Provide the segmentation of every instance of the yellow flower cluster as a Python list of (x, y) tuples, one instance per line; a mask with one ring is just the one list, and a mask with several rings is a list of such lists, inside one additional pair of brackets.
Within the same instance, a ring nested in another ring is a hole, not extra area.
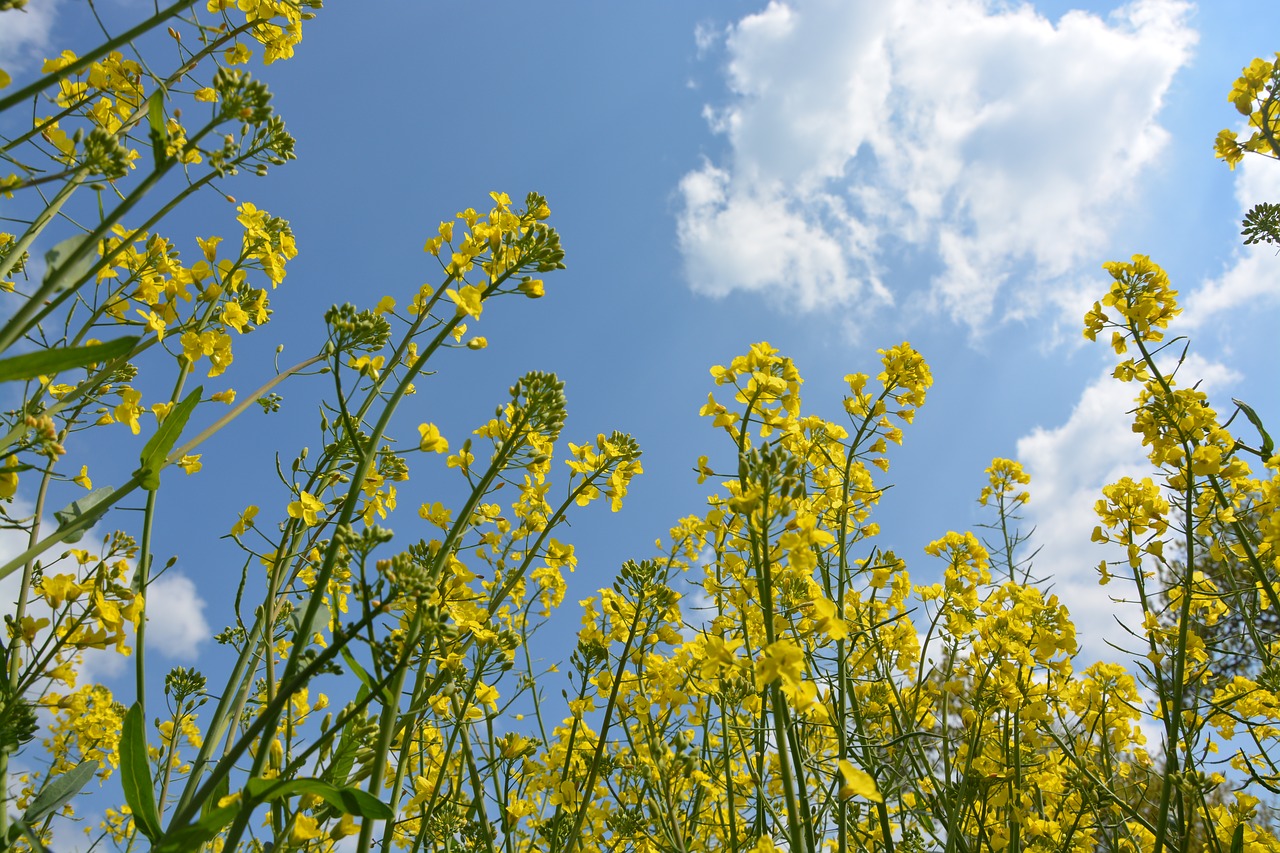
[(1242, 70), (1241, 76), (1234, 83), (1228, 97), (1239, 113), (1247, 117), (1253, 130), (1248, 139), (1240, 143), (1237, 132), (1227, 129), (1220, 131), (1215, 140), (1215, 157), (1224, 160), (1232, 170), (1242, 161), (1245, 154), (1251, 152), (1277, 157), (1277, 137), (1280, 132), (1280, 112), (1277, 108), (1277, 97), (1280, 91), (1276, 84), (1276, 69), (1280, 56), (1277, 52), (1275, 62), (1256, 58)]
[[(1131, 335), (1136, 343), (1144, 344), (1161, 341), (1169, 322), (1182, 311), (1176, 304), (1177, 292), (1171, 288), (1167, 274), (1146, 255), (1133, 255), (1131, 262), (1109, 262), (1103, 265), (1113, 280), (1107, 295), (1086, 314), (1084, 336), (1089, 340), (1096, 340), (1097, 333), (1107, 327), (1114, 328), (1112, 344), (1118, 355), (1127, 352), (1126, 336)], [(1117, 320), (1112, 320), (1103, 307), (1114, 307), (1119, 316)]]

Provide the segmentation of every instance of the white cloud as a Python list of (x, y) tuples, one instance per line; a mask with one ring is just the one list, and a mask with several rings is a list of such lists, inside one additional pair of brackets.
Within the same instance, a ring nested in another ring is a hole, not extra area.
[(0, 67), (11, 73), (28, 69), (45, 56), (49, 46), (49, 37), (55, 21), (60, 0), (30, 0), (24, 9), (0, 13)]
[[(1205, 282), (1187, 296), (1180, 323), (1188, 329), (1201, 328), (1214, 317), (1248, 304), (1252, 310), (1280, 305), (1280, 279), (1276, 275), (1276, 246), (1263, 243), (1237, 247), (1222, 276)], [(1252, 155), (1246, 157), (1237, 169), (1235, 192), (1241, 218), (1258, 202), (1280, 203), (1280, 165), (1271, 160)]]
[[(1136, 604), (1115, 603), (1112, 598), (1131, 597), (1132, 585), (1119, 576), (1106, 586), (1099, 586), (1096, 567), (1102, 559), (1120, 559), (1117, 549), (1092, 542), (1090, 536), (1098, 521), (1093, 509), (1103, 486), (1126, 476), (1137, 479), (1154, 474), (1139, 437), (1132, 432), (1130, 414), (1139, 385), (1116, 381), (1108, 371), (1087, 385), (1066, 423), (1052, 429), (1036, 428), (1017, 442), (1017, 456), (1032, 478), (1026, 520), (1036, 528), (1032, 545), (1039, 548), (1034, 575), (1049, 578), (1056, 593), (1072, 614), (1082, 651), (1078, 669), (1100, 660), (1117, 660), (1117, 654), (1107, 642), (1132, 650), (1136, 644), (1123, 626), (1140, 626), (1142, 613)], [(1179, 384), (1187, 388), (1200, 378), (1207, 393), (1219, 392), (1239, 380), (1239, 376), (1220, 364), (1189, 356), (1179, 372)]]
[(190, 660), (197, 656), (199, 644), (211, 638), (211, 630), (204, 616), (205, 601), (201, 598), (193, 581), (185, 576), (169, 572), (152, 581), (148, 588), (147, 615), (147, 648), (156, 650), (163, 656), (178, 660)]
[[(882, 279), (888, 250), (896, 240), (938, 255), (943, 265), (921, 301), (929, 308), (948, 311), (976, 330), (994, 314), (1001, 285), (1015, 272), (1030, 270), (1039, 282), (1068, 275), (1087, 253), (1097, 250), (1139, 172), (1156, 158), (1168, 136), (1154, 121), (1174, 73), (1187, 61), (1196, 36), (1184, 23), (1190, 5), (1178, 0), (1136, 0), (1105, 19), (1070, 11), (1054, 24), (1027, 5), (1011, 8), (982, 0), (904, 0), (892, 4), (862, 0), (777, 0), (728, 28), (724, 36), (731, 103), (707, 112), (712, 128), (730, 144), (724, 163), (706, 162), (682, 180), (678, 236), (692, 288), (715, 297), (738, 289), (764, 292), (802, 309), (895, 301)], [(1043, 288), (1025, 290), (1010, 300), (1012, 311), (1034, 309), (1051, 296)]]
[(702, 22), (695, 25), (694, 36), (699, 58), (700, 58), (716, 44), (720, 39), (722, 34), (718, 28)]

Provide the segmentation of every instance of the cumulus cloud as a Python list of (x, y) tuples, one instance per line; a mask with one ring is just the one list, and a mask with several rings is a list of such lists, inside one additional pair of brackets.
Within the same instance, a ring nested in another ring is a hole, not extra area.
[[(898, 298), (886, 267), (887, 250), (907, 247), (936, 256), (941, 268), (924, 292), (907, 295), (976, 329), (992, 318), (1002, 286), (1015, 271), (1046, 283), (1067, 274), (1103, 241), (1137, 175), (1157, 158), (1168, 137), (1155, 121), (1174, 73), (1187, 61), (1196, 35), (1185, 23), (1190, 4), (1176, 0), (1135, 0), (1105, 19), (1073, 10), (1054, 23), (1026, 5), (1013, 8), (985, 0), (905, 0), (893, 4), (860, 0), (778, 0), (732, 25), (723, 33), (730, 101), (706, 112), (712, 128), (729, 143), (723, 161), (708, 160), (681, 180), (678, 237), (689, 282), (699, 292), (717, 296), (736, 290), (766, 293), (801, 310), (840, 305), (893, 304)], [(1025, 289), (1007, 301), (1007, 310), (1029, 310), (1051, 296), (1042, 289)], [(699, 33), (700, 47), (712, 43), (705, 30)]]
[(209, 639), (212, 633), (204, 615), (205, 601), (201, 598), (193, 581), (182, 574), (166, 573), (151, 583), (148, 588), (147, 617), (147, 649), (157, 649), (163, 656), (177, 660), (191, 660), (197, 656), (199, 644)]
[(44, 57), (49, 45), (49, 37), (55, 21), (60, 0), (32, 0), (22, 9), (0, 13), (0, 66), (11, 73), (31, 68)]
[[(1137, 479), (1154, 474), (1139, 437), (1131, 431), (1131, 414), (1138, 385), (1116, 381), (1107, 371), (1086, 386), (1067, 421), (1055, 428), (1035, 428), (1017, 442), (1017, 456), (1031, 476), (1032, 501), (1026, 508), (1027, 521), (1035, 526), (1034, 545), (1040, 548), (1035, 567), (1036, 576), (1051, 578), (1056, 592), (1072, 614), (1082, 649), (1080, 669), (1098, 660), (1116, 660), (1111, 644), (1133, 651), (1136, 642), (1124, 627), (1140, 627), (1142, 616), (1137, 604), (1120, 601), (1132, 592), (1132, 586), (1119, 577), (1106, 586), (1099, 586), (1097, 568), (1101, 559), (1122, 559), (1120, 549), (1092, 542), (1090, 536), (1098, 521), (1094, 508), (1103, 486), (1126, 476)], [(1190, 386), (1199, 378), (1206, 393), (1219, 394), (1241, 378), (1221, 364), (1189, 356), (1178, 372), (1180, 384)]]

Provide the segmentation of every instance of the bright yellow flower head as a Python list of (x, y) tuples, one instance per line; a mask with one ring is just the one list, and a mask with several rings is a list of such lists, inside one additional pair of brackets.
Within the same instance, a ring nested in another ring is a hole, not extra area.
[(304, 490), (299, 496), (298, 500), (291, 502), (287, 507), (287, 513), (290, 517), (303, 520), (304, 524), (310, 527), (319, 524), (319, 513), (323, 512), (325, 508), (324, 503)]
[(424, 424), (418, 427), (420, 435), (420, 444), (419, 449), (424, 452), (447, 453), (449, 446), (447, 439), (441, 435), (439, 429), (433, 424)]

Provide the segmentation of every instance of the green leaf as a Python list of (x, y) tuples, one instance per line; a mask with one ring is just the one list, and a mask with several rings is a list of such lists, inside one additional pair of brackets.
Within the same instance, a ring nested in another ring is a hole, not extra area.
[(140, 339), (136, 335), (104, 342), (80, 346), (45, 349), (0, 360), (0, 382), (31, 379), (41, 375), (53, 375), (66, 370), (108, 361), (129, 353)]
[[(339, 649), (344, 661), (356, 675), (366, 688), (371, 692), (375, 691), (376, 687), (374, 680), (359, 663), (346, 646)], [(392, 704), (392, 697), (388, 687), (384, 686), (380, 693), (386, 704)]]
[(97, 761), (83, 761), (65, 773), (55, 777), (45, 786), (30, 804), (22, 816), (22, 820), (29, 824), (39, 823), (59, 809), (80, 791), (98, 771), (99, 765)]
[[(353, 714), (345, 724), (328, 766), (325, 771), (326, 781), (341, 786), (345, 785), (350, 775), (360, 743), (356, 733), (356, 727), (362, 721)], [(361, 701), (369, 692), (366, 687), (361, 687), (356, 700)]]
[(1238, 823), (1234, 831), (1230, 849), (1230, 853), (1244, 853), (1244, 823)]
[(1265, 462), (1274, 454), (1275, 444), (1265, 429), (1261, 419), (1252, 408), (1240, 400), (1233, 398), (1232, 401), (1245, 415), (1258, 431), (1262, 440), (1261, 453)]
[(194, 390), (176, 406), (171, 410), (153, 436), (148, 440), (141, 454), (141, 466), (138, 472), (141, 476), (141, 486), (150, 491), (158, 490), (160, 472), (171, 449), (176, 442), (200, 399), (203, 390), (201, 385)]
[(392, 809), (370, 793), (355, 787), (337, 787), (319, 779), (309, 778), (282, 781), (271, 779), (255, 778), (248, 781), (245, 790), (246, 797), (256, 800), (269, 801), (304, 794), (317, 796), (344, 813), (375, 820), (390, 820), (394, 815)]
[(317, 608), (308, 624), (304, 627), (302, 623), (302, 617), (306, 612), (299, 608), (294, 610), (289, 614), (288, 623), (290, 630), (304, 637), (309, 638), (322, 631), (330, 624), (330, 614), (326, 608)]
[(126, 802), (130, 807), (138, 829), (150, 840), (154, 841), (161, 836), (160, 821), (154, 797), (154, 787), (150, 772), (145, 726), (141, 705), (136, 701), (126, 713), (119, 748), (121, 780)]
[(161, 168), (168, 156), (167, 152), (168, 140), (167, 125), (164, 113), (165, 88), (160, 86), (152, 92), (148, 100), (148, 119), (150, 127), (150, 138), (152, 145), (155, 165), (157, 169)]
[(115, 491), (112, 487), (106, 486), (94, 490), (84, 497), (71, 503), (53, 514), (58, 522), (58, 530), (61, 531), (74, 526), (78, 531), (63, 540), (69, 543), (79, 542), (85, 532), (96, 523), (105, 513), (109, 507), (101, 505), (108, 502)]
[(77, 253), (87, 240), (87, 235), (78, 235), (66, 239), (57, 244), (45, 254), (46, 268), (42, 281), (42, 290), (52, 287), (51, 293), (62, 291), (73, 286), (83, 278), (87, 277), (89, 271), (97, 260), (92, 251), (84, 251), (73, 264), (67, 264), (68, 259)]

